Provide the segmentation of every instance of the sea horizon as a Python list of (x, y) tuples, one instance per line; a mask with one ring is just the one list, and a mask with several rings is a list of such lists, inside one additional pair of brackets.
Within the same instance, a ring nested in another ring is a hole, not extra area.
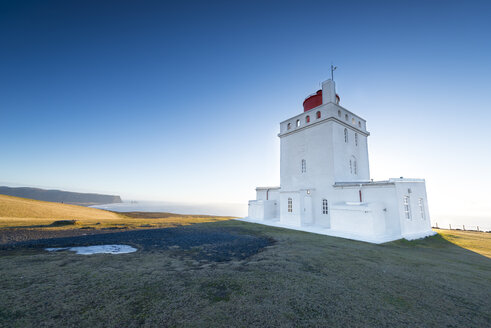
[[(247, 203), (196, 203), (176, 202), (156, 201), (134, 200), (128, 200), (121, 203), (104, 204), (91, 206), (91, 207), (118, 212), (130, 212), (134, 211), (149, 212), (166, 212), (185, 215), (213, 215), (220, 216), (243, 217), (247, 217)], [(443, 229), (454, 229), (477, 230), (478, 227), (480, 231), (491, 231), (491, 217), (474, 215), (467, 216), (461, 215), (435, 214), (430, 214), (432, 227), (437, 227)]]

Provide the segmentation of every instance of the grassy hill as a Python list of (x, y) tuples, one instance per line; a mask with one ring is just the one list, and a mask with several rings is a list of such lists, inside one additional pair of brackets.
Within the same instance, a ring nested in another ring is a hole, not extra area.
[[(0, 228), (37, 228), (52, 229), (89, 228), (93, 229), (112, 228), (147, 228), (168, 227), (203, 222), (209, 222), (230, 219), (226, 217), (220, 217), (193, 215), (182, 215), (170, 213), (155, 213), (133, 212), (121, 214), (94, 208), (28, 199), (4, 195), (0, 195)], [(61, 225), (55, 223), (58, 221), (71, 221), (69, 220), (77, 221), (72, 225)]]
[[(108, 234), (113, 242), (137, 246), (138, 252), (120, 255), (103, 254), (84, 256), (66, 252), (49, 253), (43, 250), (44, 244), (37, 248), (0, 250), (0, 326), (13, 327), (263, 327), (489, 327), (491, 323), (491, 259), (453, 244), (440, 235), (412, 242), (402, 241), (376, 245), (344, 239), (229, 220), (161, 230), (154, 241), (132, 237), (138, 230)], [(247, 254), (247, 243), (236, 244), (234, 240), (253, 241), (256, 237), (271, 238), (274, 242), (258, 252), (225, 261), (212, 255), (221, 253)], [(89, 237), (101, 238), (102, 234), (78, 237), (65, 242), (75, 245), (87, 243)], [(217, 240), (227, 234), (236, 237), (223, 244)]]
[(436, 232), (446, 240), (458, 246), (472, 251), (487, 257), (491, 259), (491, 233), (486, 233), (474, 231), (444, 230), (446, 229), (435, 229)]
[[(102, 225), (119, 224), (129, 228), (150, 225), (180, 225), (180, 221), (189, 225), (169, 229), (137, 230), (74, 236), (38, 241), (28, 240), (15, 247), (0, 244), (0, 327), (288, 327), (491, 327), (491, 234), (459, 231), (439, 231), (439, 235), (415, 241), (402, 240), (379, 245), (219, 218), (192, 216), (179, 216), (162, 213), (132, 213), (120, 214), (82, 207), (26, 200), (13, 197), (0, 197), (0, 224), (7, 226), (38, 223), (49, 224), (55, 220), (75, 219), (78, 226), (92, 226), (96, 220)], [(139, 249), (136, 253), (118, 255), (102, 254), (83, 256), (66, 251), (49, 253), (43, 247), (83, 246), (103, 243), (131, 245)], [(84, 230), (62, 227), (31, 228), (27, 230), (62, 229)], [(270, 241), (267, 245), (254, 248), (259, 239)], [(24, 229), (0, 228), (0, 234)]]
[(109, 195), (90, 193), (82, 193), (57, 190), (51, 190), (28, 187), (14, 187), (0, 186), (0, 194), (24, 198), (46, 201), (63, 203), (87, 206), (99, 204), (118, 203), (122, 203), (120, 196), (114, 195)]
[(49, 224), (57, 220), (78, 220), (88, 223), (92, 221), (121, 220), (122, 217), (118, 214), (111, 212), (98, 209), (80, 206), (35, 200), (16, 197), (12, 196), (0, 195), (0, 226), (4, 227), (11, 226), (24, 226)]

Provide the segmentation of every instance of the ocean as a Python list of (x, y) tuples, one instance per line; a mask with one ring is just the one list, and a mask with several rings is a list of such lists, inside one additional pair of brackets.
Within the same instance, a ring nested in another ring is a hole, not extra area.
[(132, 202), (128, 202), (109, 204), (97, 205), (91, 206), (96, 208), (119, 212), (129, 212), (133, 211), (150, 212), (166, 212), (180, 214), (198, 214), (220, 216), (224, 216), (243, 217), (247, 216), (247, 203), (243, 204), (235, 203), (188, 203), (166, 202), (143, 201)]

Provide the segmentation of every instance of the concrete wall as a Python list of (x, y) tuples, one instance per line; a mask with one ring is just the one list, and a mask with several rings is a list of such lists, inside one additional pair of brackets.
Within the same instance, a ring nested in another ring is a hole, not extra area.
[(267, 220), (274, 219), (279, 217), (279, 201), (275, 200), (257, 200), (253, 201), (249, 201), (248, 212), (248, 217), (254, 219)]
[[(286, 192), (282, 191), (280, 194), (280, 222), (283, 224), (295, 226), (301, 226), (301, 197), (300, 192), (296, 191), (290, 192)], [(292, 198), (292, 212), (288, 212), (288, 198)]]
[(377, 208), (384, 213), (378, 213), (385, 218), (386, 235), (400, 234), (401, 229), (400, 226), (400, 211), (395, 185), (391, 183), (382, 183), (380, 184), (375, 184), (368, 186), (357, 186), (337, 187), (333, 199), (338, 202), (359, 202), (359, 192), (361, 189), (362, 197), (362, 202), (371, 204), (376, 203), (382, 205), (384, 208)]
[(256, 200), (275, 200), (279, 201), (279, 192), (280, 188), (278, 187), (270, 187), (272, 188), (264, 187), (259, 187), (257, 188), (256, 189)]
[(349, 203), (340, 203), (332, 205), (331, 224), (331, 229), (338, 231), (351, 233), (355, 235), (366, 236), (374, 238), (381, 237), (387, 235), (387, 220), (383, 212), (384, 204), (378, 202), (366, 203)]
[[(409, 237), (412, 235), (419, 234), (431, 230), (431, 225), (428, 208), (426, 189), (424, 180), (412, 180), (406, 179), (402, 180), (398, 179), (391, 179), (394, 181), (397, 195), (401, 230), (401, 235), (405, 237)], [(409, 196), (410, 216), (409, 220), (406, 216), (404, 209), (404, 196)], [(419, 205), (420, 199), (422, 203), (422, 209)]]

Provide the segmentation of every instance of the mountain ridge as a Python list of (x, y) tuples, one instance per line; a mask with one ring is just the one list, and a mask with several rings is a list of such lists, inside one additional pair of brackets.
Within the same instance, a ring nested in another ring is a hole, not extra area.
[(121, 203), (122, 201), (120, 195), (111, 195), (92, 193), (84, 193), (74, 192), (52, 189), (45, 189), (29, 187), (16, 187), (0, 186), (0, 194), (31, 199), (45, 201), (69, 204), (76, 205), (87, 206), (114, 203)]

